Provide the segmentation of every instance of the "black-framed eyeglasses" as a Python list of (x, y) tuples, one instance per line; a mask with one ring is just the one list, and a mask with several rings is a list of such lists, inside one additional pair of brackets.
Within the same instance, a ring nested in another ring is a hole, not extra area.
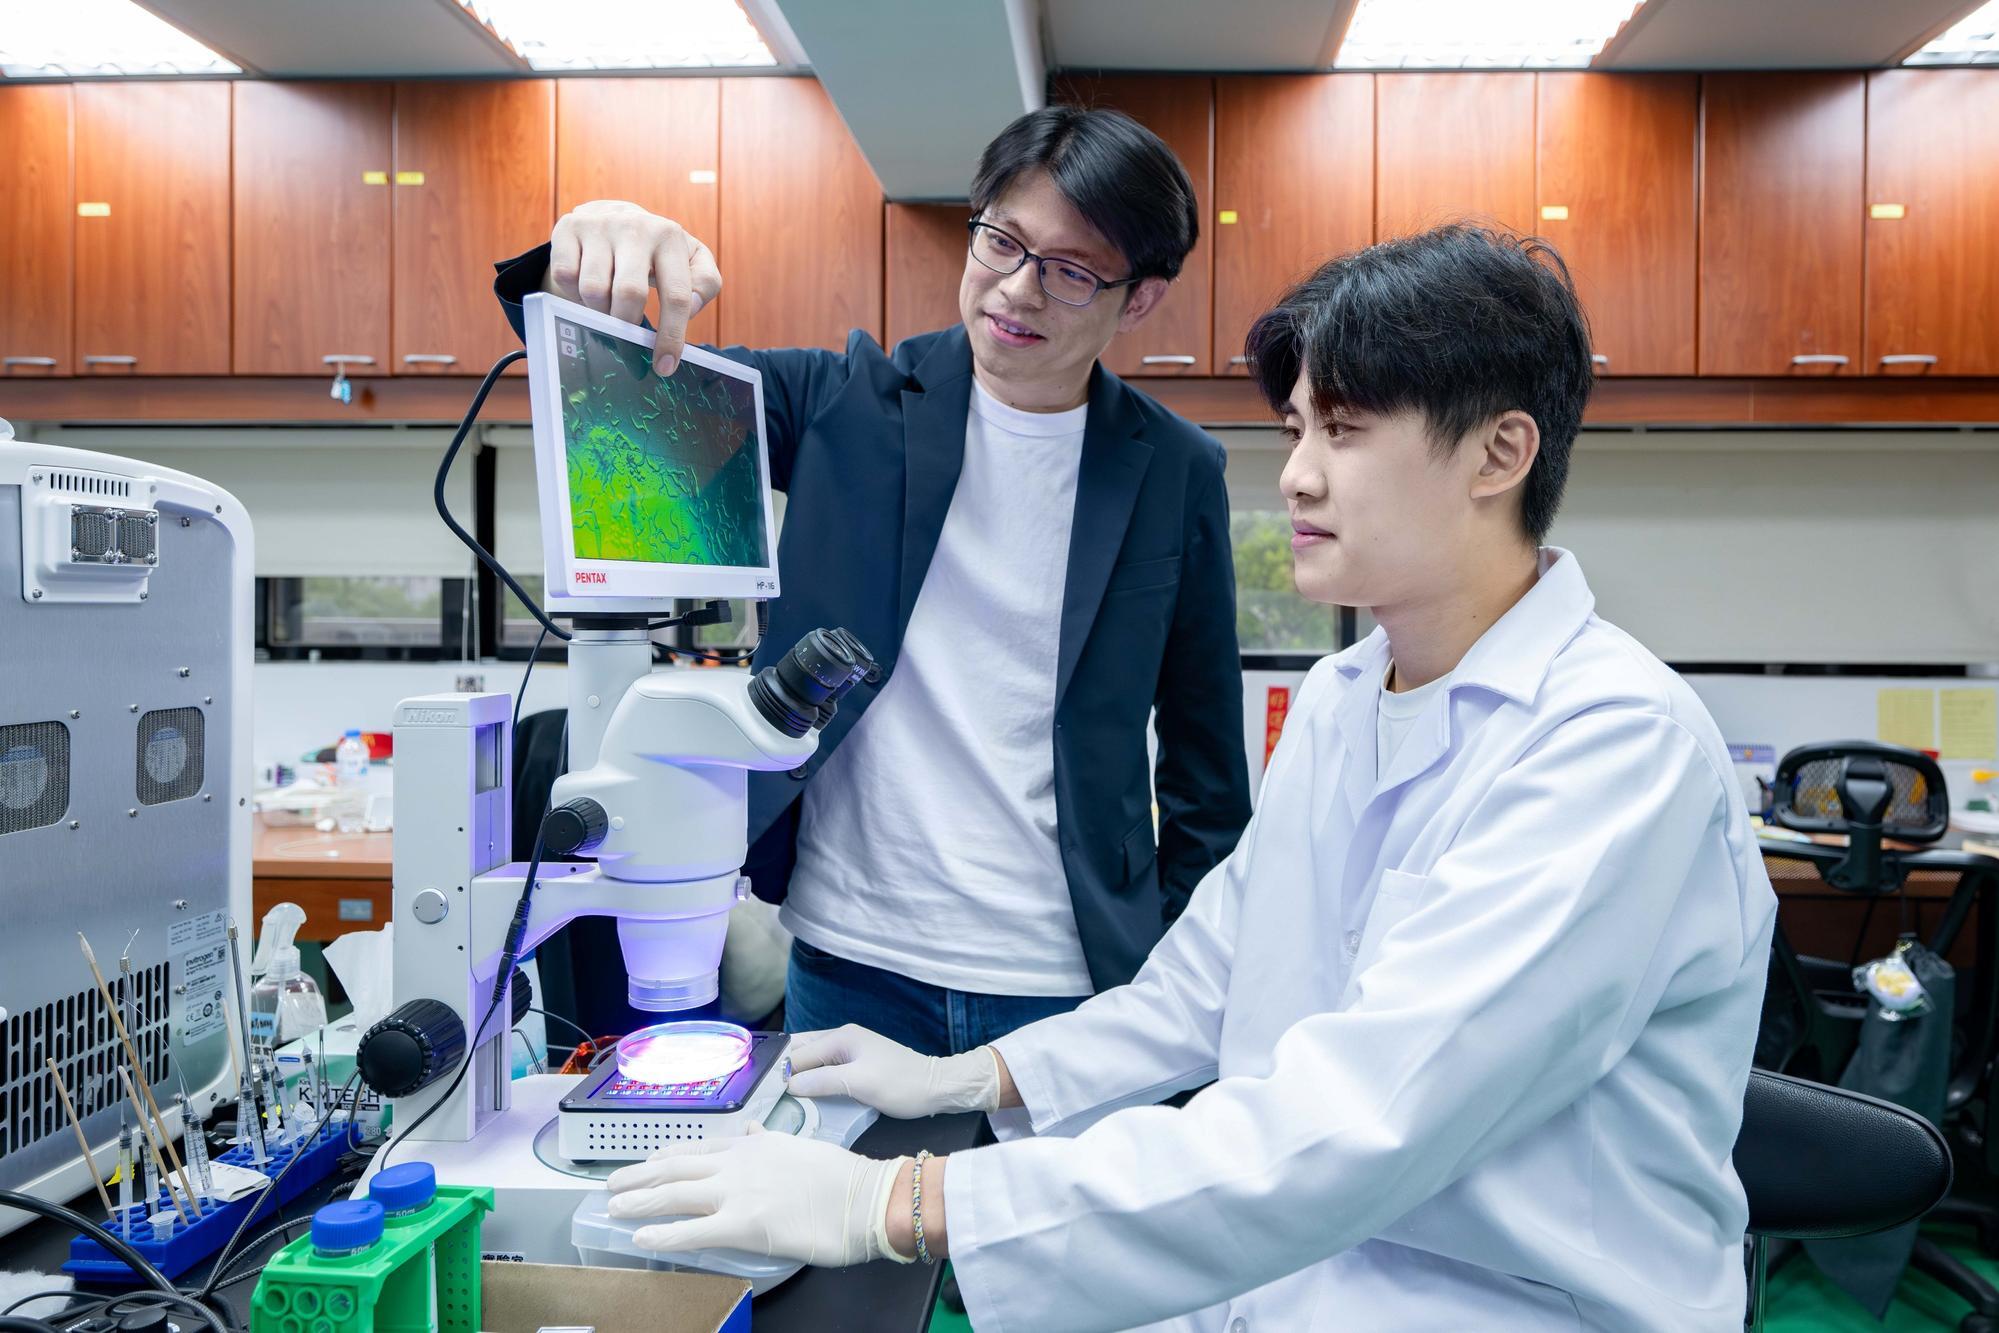
[(1062, 303), (1077, 307), (1087, 306), (1100, 291), (1121, 288), (1141, 281), (1135, 276), (1115, 281), (1105, 280), (1090, 270), (1071, 261), (1044, 257), (1031, 253), (1018, 238), (991, 224), (974, 219), (968, 222), (970, 252), (982, 265), (999, 274), (1011, 275), (1033, 260), (1039, 267), (1040, 286), (1048, 296)]

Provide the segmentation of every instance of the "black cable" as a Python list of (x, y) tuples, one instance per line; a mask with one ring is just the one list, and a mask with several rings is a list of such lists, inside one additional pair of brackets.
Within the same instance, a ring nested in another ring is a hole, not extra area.
[[(228, 1241), (217, 1254), (214, 1266), (207, 1281), (193, 1298), (204, 1302), (213, 1292), (218, 1274), (224, 1270), (244, 1233), (266, 1203), (276, 1199), (281, 1182), (308, 1154), (308, 1150), (321, 1131), (337, 1116), (340, 1101), (351, 1096), (358, 1097), (359, 1072), (358, 1068), (342, 1087), (341, 1097), (336, 1099), (332, 1106), (317, 1114), (315, 1121), (306, 1136), (306, 1144), (298, 1149), (269, 1185), (260, 1191)], [(239, 1118), (243, 1111), (239, 1106)]]
[(0, 1333), (62, 1333), (53, 1325), (40, 1319), (7, 1315), (0, 1315)]
[(456, 1093), (476, 1059), (491, 1021), (505, 996), (524, 936), (533, 894), (543, 856), (545, 827), (538, 827), (526, 876), (513, 916), (504, 938), (503, 951), (490, 1000), (455, 1074), (443, 1093), (407, 1127), (386, 1142), (375, 1156), (384, 1166), (393, 1150), (404, 1142)]
[(256, 1252), (274, 1237), (278, 1237), (296, 1227), (310, 1223), (312, 1217), (308, 1214), (281, 1222), (250, 1241), (225, 1263), (216, 1264), (211, 1270), (210, 1280), (216, 1290), (229, 1285), (226, 1275), (230, 1269)]
[(595, 1044), (596, 1038), (572, 1020), (538, 1007), (530, 1006), (525, 1012), (541, 1015), (545, 1019), (560, 1023), (579, 1036), (584, 1044)]
[(493, 555), (460, 525), (450, 512), (446, 496), (446, 485), (451, 467), (493, 387), (507, 366), (526, 357), (525, 351), (516, 350), (503, 355), (486, 374), (440, 462), (434, 485), (434, 502), (440, 516), (450, 531), (502, 582), (547, 631), (565, 642), (572, 636), (554, 624), (537, 603)]
[(549, 633), (549, 628), (545, 625), (541, 630), (529, 655), (517, 692), (510, 729), (510, 738), (517, 738), (522, 705), (532, 672), (540, 651)]
[(14, 1190), (0, 1189), (0, 1205), (9, 1206), (68, 1226), (93, 1240), (126, 1264), (153, 1290), (178, 1297), (180, 1293), (164, 1275), (131, 1245), (105, 1228), (62, 1205)]

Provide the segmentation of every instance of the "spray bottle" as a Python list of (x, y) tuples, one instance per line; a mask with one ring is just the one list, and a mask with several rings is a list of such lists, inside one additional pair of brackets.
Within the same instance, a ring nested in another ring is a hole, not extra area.
[(256, 1057), (269, 1057), (280, 1044), (303, 1036), (327, 1022), (325, 1001), (315, 981), (302, 971), (295, 936), (307, 917), (303, 909), (294, 903), (282, 902), (272, 907), (262, 922), (251, 970), (256, 979), (250, 993), (250, 1021)]

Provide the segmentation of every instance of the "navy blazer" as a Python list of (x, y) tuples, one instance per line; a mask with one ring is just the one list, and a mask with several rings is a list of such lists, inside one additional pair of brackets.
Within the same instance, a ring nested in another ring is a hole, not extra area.
[[(1048, 611), (1060, 624), (1053, 741), (1060, 847), (1085, 958), (1098, 990), (1129, 982), (1204, 874), (1232, 851), (1251, 814), (1223, 449), (1217, 441), (1098, 366), (1092, 371), (1064, 598)], [(843, 351), (721, 349), (723, 354), (762, 371), (772, 484), (789, 495), (779, 550), (781, 590), (753, 664), (775, 660), (814, 627), (847, 627), (892, 674), (961, 469), (973, 377), (968, 334), (955, 328), (905, 339), (890, 355), (858, 330)], [(814, 758), (792, 773), (751, 773), (749, 873), (760, 897), (781, 901), (794, 863), (800, 795), (880, 690), (857, 685), (823, 732)], [(495, 289), (519, 332), (522, 298), (539, 287), (548, 262), (546, 245), (499, 266)], [(1156, 708), (1157, 770), (1150, 771), (1146, 724)]]

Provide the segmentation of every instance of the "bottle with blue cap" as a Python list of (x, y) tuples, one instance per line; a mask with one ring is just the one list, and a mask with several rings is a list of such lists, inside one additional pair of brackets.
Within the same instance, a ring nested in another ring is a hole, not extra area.
[[(435, 1333), (438, 1327), (434, 1246), (426, 1246), (420, 1255), (412, 1256), (384, 1283), (384, 1298), (376, 1313), (374, 1333)], [(383, 1169), (368, 1182), (368, 1198), (381, 1206), (389, 1228), (416, 1228), (424, 1224), (437, 1192), (435, 1170), (428, 1162), (411, 1161)]]
[(345, 1259), (365, 1253), (380, 1241), (384, 1233), (384, 1208), (374, 1199), (340, 1201), (323, 1205), (312, 1215), (311, 1236), (315, 1258), (325, 1260)]

